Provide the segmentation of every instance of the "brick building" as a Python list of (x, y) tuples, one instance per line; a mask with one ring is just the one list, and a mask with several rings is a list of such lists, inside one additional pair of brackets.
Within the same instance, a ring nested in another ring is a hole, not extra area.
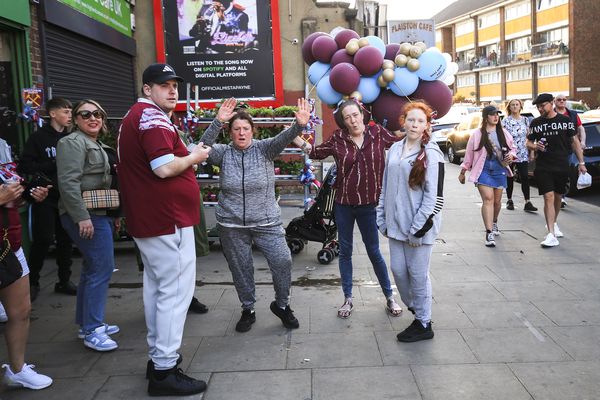
[(600, 15), (600, 2), (596, 0), (460, 0), (434, 16), (436, 27), (436, 45), (443, 51), (452, 54), (460, 69), (456, 78), (455, 93), (475, 102), (499, 101), (513, 98), (530, 99), (542, 92), (567, 95), (574, 99), (582, 99), (591, 106), (600, 105), (600, 76), (597, 72), (600, 64), (600, 54), (591, 50), (600, 39), (600, 32), (595, 27), (595, 21)]

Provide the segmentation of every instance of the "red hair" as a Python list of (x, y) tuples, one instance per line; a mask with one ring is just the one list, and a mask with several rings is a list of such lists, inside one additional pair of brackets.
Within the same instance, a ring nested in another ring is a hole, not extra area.
[[(425, 146), (429, 143), (430, 138), (430, 134), (429, 130), (425, 130), (422, 135), (421, 140), (421, 147), (420, 151), (417, 155), (409, 176), (409, 186), (413, 189), (424, 184), (425, 180), (426, 167), (427, 159), (425, 150)], [(402, 114), (399, 121), (401, 125), (404, 125), (408, 112), (415, 110), (421, 110), (426, 116), (427, 123), (431, 125), (433, 111), (427, 103), (423, 101), (416, 101), (408, 104), (403, 107)]]

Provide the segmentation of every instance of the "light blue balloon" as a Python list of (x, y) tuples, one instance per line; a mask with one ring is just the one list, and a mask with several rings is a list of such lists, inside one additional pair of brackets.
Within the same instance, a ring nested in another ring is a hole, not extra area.
[(308, 72), (308, 78), (310, 82), (314, 85), (316, 85), (322, 77), (328, 73), (330, 69), (330, 64), (324, 63), (317, 61), (310, 65)]
[(362, 96), (362, 102), (366, 104), (374, 102), (380, 94), (381, 89), (377, 82), (378, 73), (374, 76), (370, 77), (361, 77), (357, 90)]
[(338, 103), (342, 99), (343, 95), (334, 90), (331, 85), (329, 79), (329, 73), (324, 76), (316, 86), (317, 90), (317, 94), (321, 101), (327, 104), (333, 105)]
[(428, 49), (418, 58), (420, 66), (416, 73), (422, 80), (431, 81), (439, 79), (444, 73), (446, 69), (446, 61), (443, 56), (441, 52)]
[(388, 86), (396, 95), (401, 96), (408, 96), (415, 92), (419, 84), (419, 78), (417, 74), (408, 70), (406, 67), (396, 67), (394, 70), (395, 75), (394, 80), (389, 83)]
[(376, 36), (367, 36), (366, 38), (368, 41), (370, 46), (372, 46), (378, 49), (383, 56), (385, 57), (386, 52), (386, 48), (385, 44), (382, 39)]

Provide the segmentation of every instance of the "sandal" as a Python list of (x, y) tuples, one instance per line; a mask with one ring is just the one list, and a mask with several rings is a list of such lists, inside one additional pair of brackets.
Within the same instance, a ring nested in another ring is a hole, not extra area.
[(352, 300), (350, 298), (346, 298), (346, 299), (343, 305), (338, 309), (338, 313), (337, 314), (339, 318), (345, 319), (349, 317), (351, 315), (353, 308)]
[(387, 299), (386, 308), (389, 314), (393, 317), (397, 317), (401, 315), (402, 311), (402, 309), (392, 296), (391, 297)]

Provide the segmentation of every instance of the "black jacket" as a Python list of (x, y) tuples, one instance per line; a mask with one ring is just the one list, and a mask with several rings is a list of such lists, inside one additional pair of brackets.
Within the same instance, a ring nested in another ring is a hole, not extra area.
[(46, 124), (40, 128), (29, 137), (24, 147), (19, 164), (19, 171), (23, 174), (29, 175), (35, 179), (35, 175), (41, 172), (52, 180), (53, 187), (50, 192), (46, 201), (56, 204), (59, 196), (58, 189), (56, 159), (56, 149), (58, 140), (69, 134), (66, 130), (61, 133), (57, 131), (49, 124)]

